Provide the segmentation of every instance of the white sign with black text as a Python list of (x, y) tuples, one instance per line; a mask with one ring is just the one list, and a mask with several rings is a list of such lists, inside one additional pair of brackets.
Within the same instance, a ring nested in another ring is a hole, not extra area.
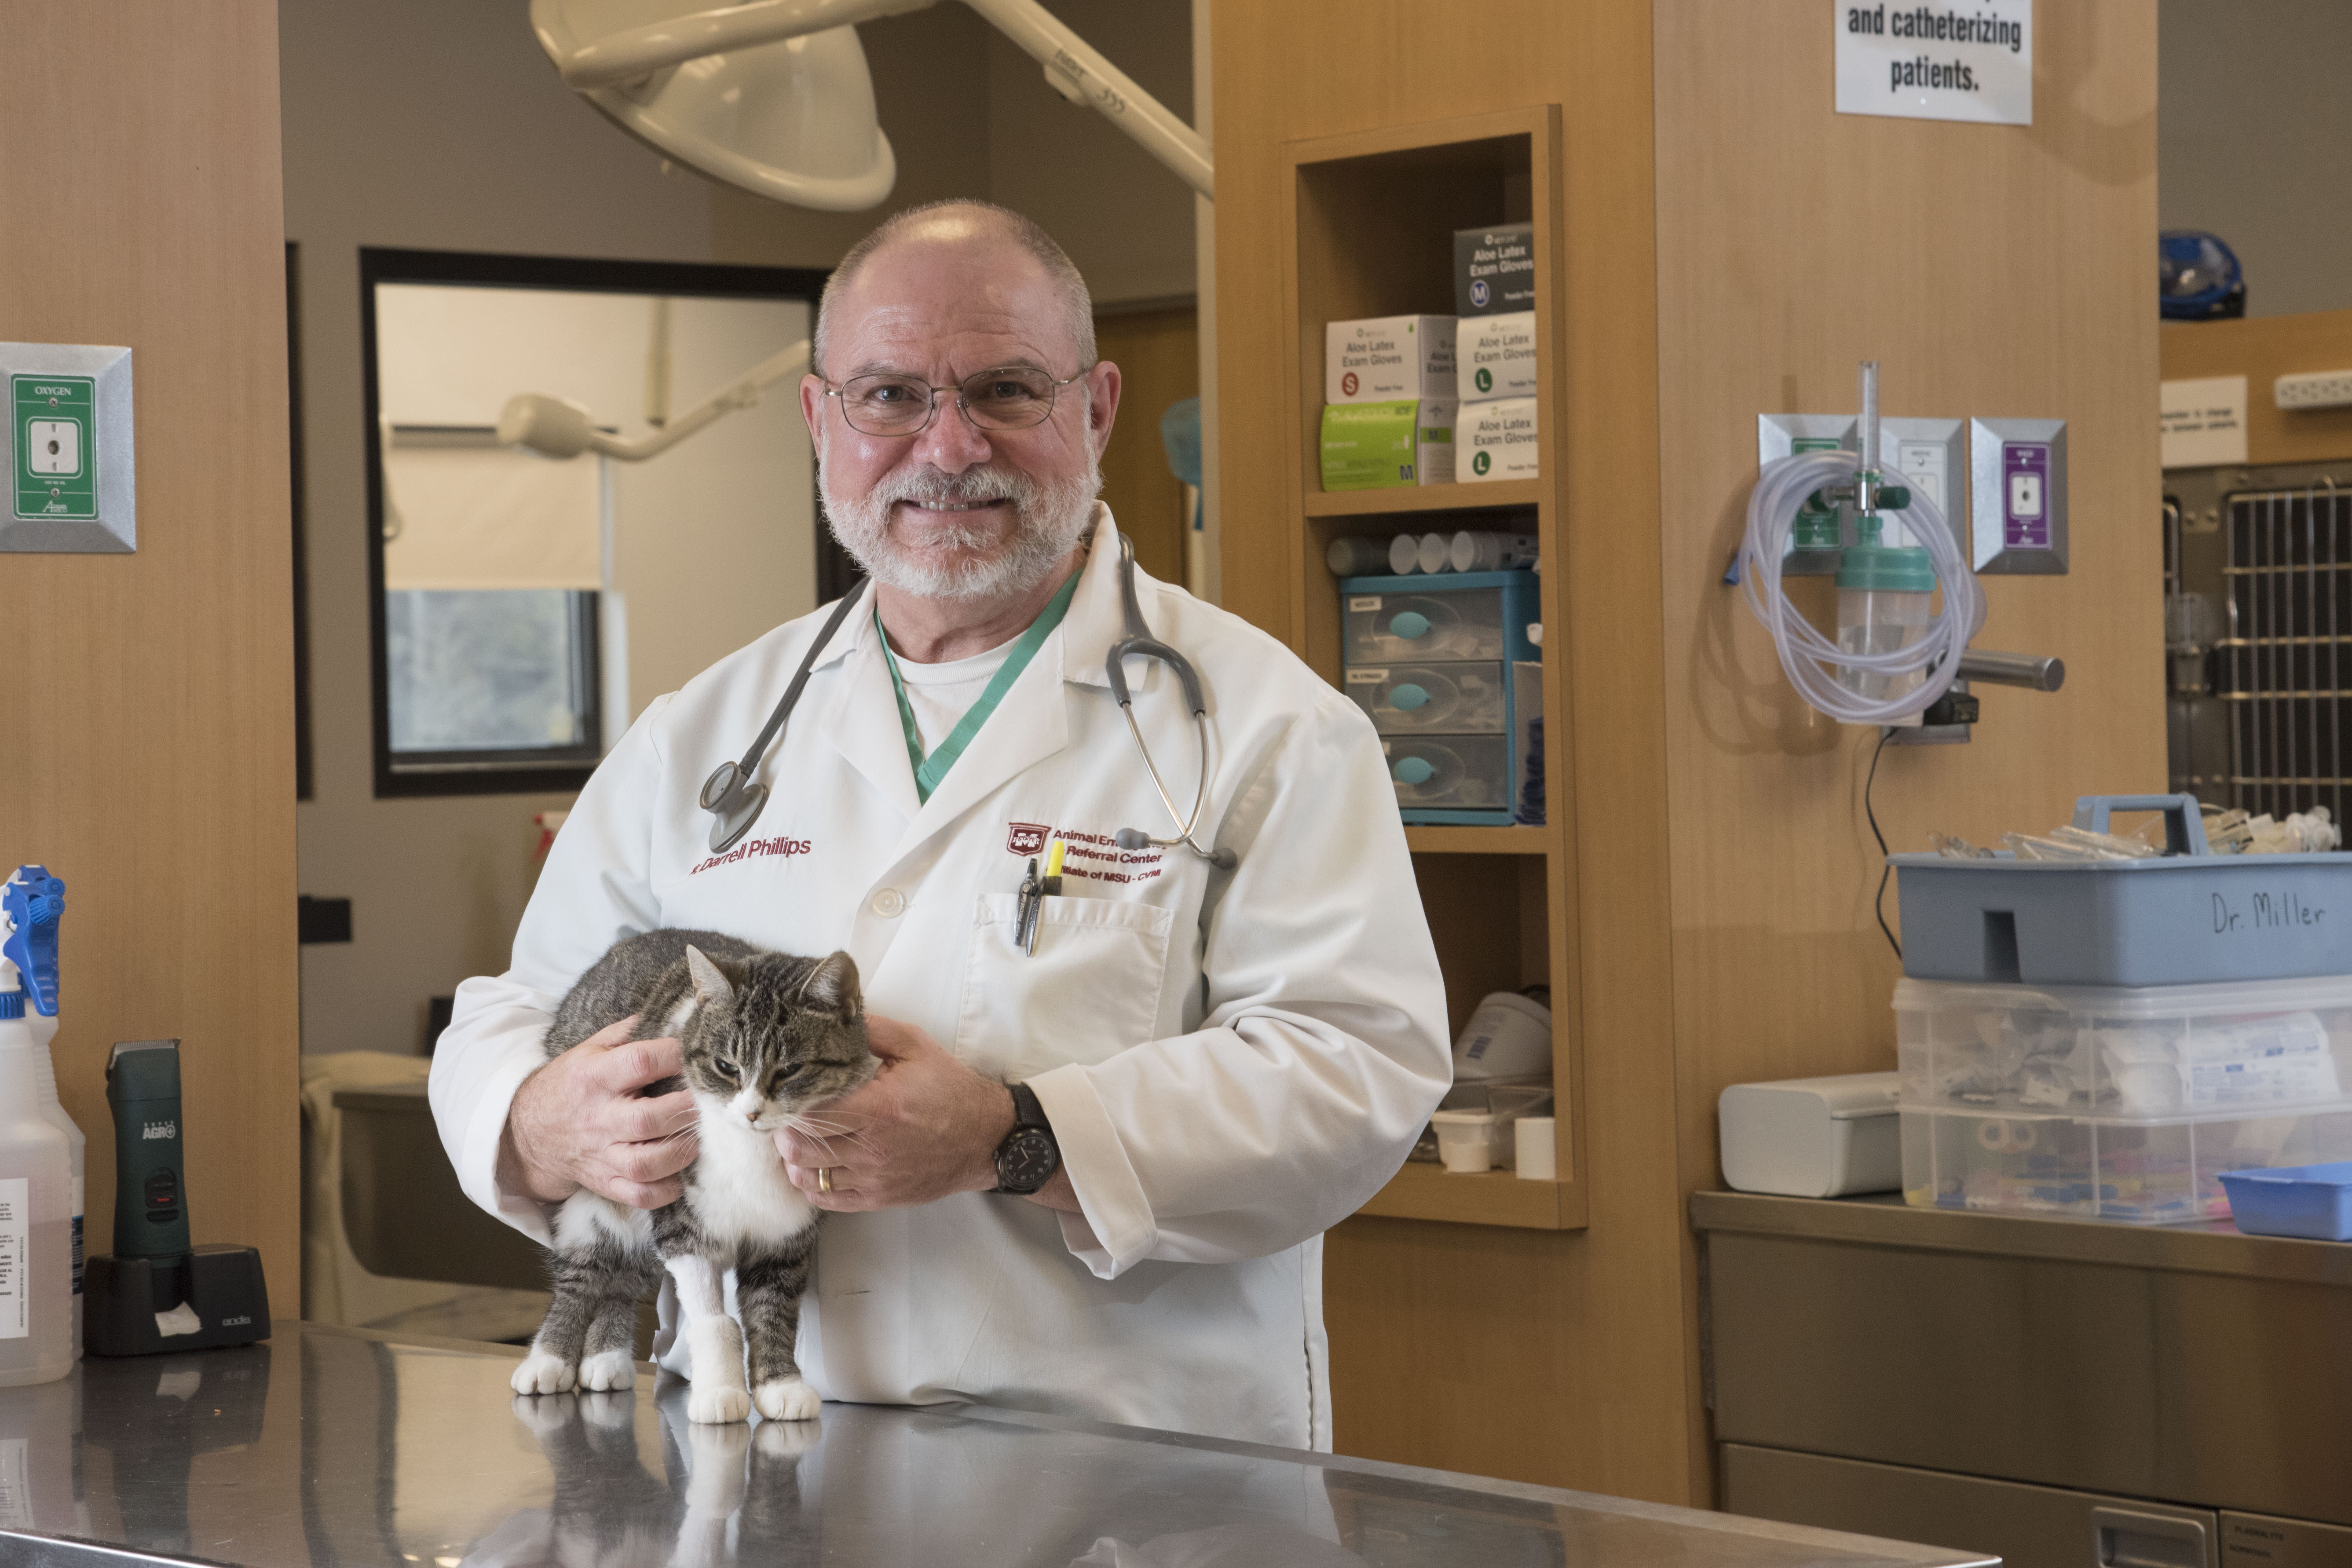
[(1986, 0), (1982, 3), (1901, 4), (1896, 0), (1860, 5), (1832, 0), (1837, 111), (1843, 113), (2014, 125), (2032, 124), (2032, 0)]

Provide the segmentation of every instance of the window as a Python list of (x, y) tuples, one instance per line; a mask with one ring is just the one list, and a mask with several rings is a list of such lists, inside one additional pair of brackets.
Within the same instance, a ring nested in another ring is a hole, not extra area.
[(497, 418), (508, 397), (530, 391), (570, 399), (589, 409), (598, 427), (633, 439), (663, 427), (675, 380), (679, 411), (805, 336), (823, 274), (786, 269), (565, 260), (362, 249), (362, 261), (374, 677), (375, 793), (380, 796), (576, 789), (646, 702), (775, 625), (808, 610), (838, 574), (815, 521), (814, 471), (791, 383), (655, 458), (633, 464), (591, 452), (562, 459), (497, 443)]

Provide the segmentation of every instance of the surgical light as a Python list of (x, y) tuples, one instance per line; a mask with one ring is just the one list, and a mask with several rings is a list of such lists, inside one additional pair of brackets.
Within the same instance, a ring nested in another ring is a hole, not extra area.
[[(865, 211), (887, 199), (896, 179), (895, 156), (877, 121), (872, 82), (854, 24), (929, 8), (937, 0), (760, 0), (707, 8), (707, 0), (531, 0), (531, 21), (539, 41), (566, 83), (622, 128), (667, 157), (750, 192), (796, 205), (829, 211)], [(1213, 165), (1203, 140), (1034, 0), (961, 0), (1041, 63), (1047, 81), (1067, 100), (1094, 107), (1205, 197), (1213, 195)]]

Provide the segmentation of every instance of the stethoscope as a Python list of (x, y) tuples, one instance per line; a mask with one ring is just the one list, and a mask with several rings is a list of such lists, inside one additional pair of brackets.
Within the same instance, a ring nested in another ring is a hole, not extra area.
[[(1197, 671), (1181, 653), (1150, 636), (1137, 597), (1132, 542), (1121, 535), (1119, 569), (1125, 637), (1112, 645), (1106, 658), (1106, 673), (1138, 752), (1178, 832), (1171, 837), (1154, 837), (1137, 828), (1119, 828), (1113, 837), (1122, 849), (1162, 848), (1182, 844), (1220, 869), (1234, 869), (1239, 859), (1234, 849), (1203, 847), (1195, 836), (1210, 784), (1211, 752), (1205, 705)], [(815, 661), (864, 595), (845, 595), (813, 642), (789, 686), (756, 739), (740, 760), (724, 762), (706, 779), (698, 800), (714, 817), (709, 843), (713, 855), (727, 852), (749, 832), (764, 809), (771, 791), (753, 777), (765, 753), (799, 700)], [(1154, 763), (1136, 721), (1123, 663), (1130, 655), (1160, 659), (1176, 674), (1195, 724), (1201, 760), (1195, 798), (1189, 815), (1179, 811)]]

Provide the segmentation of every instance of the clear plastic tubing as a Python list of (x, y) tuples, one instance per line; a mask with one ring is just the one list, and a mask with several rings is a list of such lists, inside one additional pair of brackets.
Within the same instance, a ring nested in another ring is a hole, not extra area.
[[(1898, 515), (1928, 555), (1944, 600), (1914, 637), (1885, 651), (1843, 648), (1819, 631), (1789, 600), (1781, 584), (1782, 558), (1796, 511), (1813, 491), (1850, 481), (1858, 468), (1856, 454), (1831, 451), (1795, 455), (1766, 464), (1752, 491), (1738, 563), (1740, 582), (1753, 614), (1770, 635), (1787, 677), (1801, 697), (1816, 710), (1844, 723), (1901, 724), (1941, 697), (1958, 676), (1960, 655), (1981, 626), (1986, 606), (1978, 581), (1938, 507), (1915, 489), (1909, 507)], [(1847, 685), (1839, 672), (1885, 678), (1885, 695), (1871, 695)]]

